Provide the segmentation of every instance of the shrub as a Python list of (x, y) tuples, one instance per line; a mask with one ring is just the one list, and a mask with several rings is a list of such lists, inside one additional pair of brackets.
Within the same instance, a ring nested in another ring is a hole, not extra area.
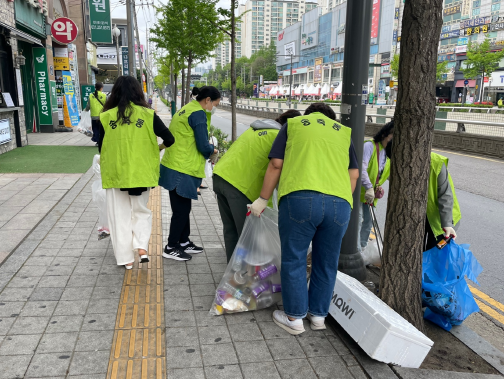
[(225, 133), (219, 128), (218, 128), (211, 124), (210, 129), (210, 135), (216, 137), (218, 144), (219, 158), (223, 156), (226, 151), (230, 148), (233, 142), (233, 141), (228, 140), (229, 135)]

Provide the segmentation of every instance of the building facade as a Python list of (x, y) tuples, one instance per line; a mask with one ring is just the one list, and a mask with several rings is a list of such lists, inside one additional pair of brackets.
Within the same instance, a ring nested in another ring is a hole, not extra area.
[[(292, 60), (292, 95), (299, 97), (303, 95), (337, 98), (341, 95), (344, 51), (345, 47), (346, 1), (332, 1), (303, 15), (301, 21), (286, 28), (277, 33), (276, 44), (278, 57), (277, 62), (277, 70), (283, 86), (277, 95), (287, 95), (290, 89), (286, 87), (290, 84), (291, 62)], [(373, 20), (371, 28), (369, 60), (370, 64), (368, 80), (370, 96), (369, 101), (385, 104), (397, 83), (391, 82), (390, 73), (390, 65), (391, 57), (399, 50), (400, 25), (399, 21), (402, 14), (402, 0), (378, 0), (373, 3)], [(330, 5), (331, 9), (324, 13)]]

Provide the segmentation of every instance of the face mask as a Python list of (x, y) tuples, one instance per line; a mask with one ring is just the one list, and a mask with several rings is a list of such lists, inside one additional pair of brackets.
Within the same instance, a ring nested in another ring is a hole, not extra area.
[(212, 116), (213, 115), (216, 113), (217, 109), (217, 107), (215, 106), (213, 106), (211, 112)]

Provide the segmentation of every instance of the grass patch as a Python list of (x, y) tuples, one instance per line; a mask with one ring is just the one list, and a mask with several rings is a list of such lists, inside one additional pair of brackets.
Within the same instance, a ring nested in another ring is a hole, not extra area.
[(28, 145), (0, 155), (0, 173), (85, 173), (92, 165), (93, 156), (98, 153), (97, 147), (73, 146), (42, 146)]

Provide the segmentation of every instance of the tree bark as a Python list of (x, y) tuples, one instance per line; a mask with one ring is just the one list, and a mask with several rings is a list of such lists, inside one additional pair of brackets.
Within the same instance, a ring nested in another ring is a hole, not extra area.
[(236, 118), (236, 105), (237, 101), (236, 96), (236, 82), (235, 59), (236, 30), (235, 19), (235, 14), (236, 0), (231, 0), (231, 97), (232, 129), (232, 141), (236, 141), (237, 137)]
[(186, 92), (185, 83), (185, 75), (184, 68), (182, 68), (182, 74), (181, 72), (182, 77), (181, 84), (181, 109), (185, 104), (185, 90)]
[(384, 263), (381, 271), (380, 290), (382, 299), (398, 313), (420, 330), (424, 330), (421, 302), (422, 255), (423, 251), (427, 201), (427, 189), (429, 177), (431, 142), (433, 135), (436, 103), (435, 92), (438, 45), (442, 22), (442, 0), (406, 0), (402, 24), (401, 48), (397, 102), (394, 118), (393, 152), (391, 161), (390, 194), (388, 198), (383, 259)]
[(185, 104), (188, 104), (190, 100), (191, 90), (190, 84), (191, 80), (191, 74), (192, 58), (192, 54), (190, 53), (188, 58), (187, 65), (187, 70), (186, 87)]

